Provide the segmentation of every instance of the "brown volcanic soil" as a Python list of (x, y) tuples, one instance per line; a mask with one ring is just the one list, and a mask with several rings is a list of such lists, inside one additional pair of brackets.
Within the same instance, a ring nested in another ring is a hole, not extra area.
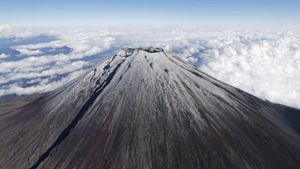
[(11, 116), (14, 112), (19, 112), (22, 107), (40, 97), (42, 95), (38, 94), (33, 94), (35, 95), (19, 96), (13, 96), (8, 98), (5, 96), (1, 97), (0, 102), (0, 113), (1, 119), (6, 119), (4, 118), (7, 114), (7, 116)]

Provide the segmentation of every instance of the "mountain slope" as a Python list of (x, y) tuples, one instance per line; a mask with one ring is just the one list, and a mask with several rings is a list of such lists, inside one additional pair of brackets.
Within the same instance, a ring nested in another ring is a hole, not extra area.
[(242, 168), (265, 169), (299, 168), (300, 162), (300, 155), (299, 140), (291, 128), (280, 120), (281, 114), (268, 103), (242, 91), (222, 83), (197, 70), (160, 49), (153, 48), (137, 49), (125, 48), (115, 55), (106, 59), (92, 71), (57, 90), (44, 95), (38, 99), (0, 118), (0, 136), (5, 139), (0, 139), (0, 168), (71, 168), (93, 169), (97, 168), (114, 169), (151, 169), (160, 169), (164, 168), (177, 169), (238, 169)]

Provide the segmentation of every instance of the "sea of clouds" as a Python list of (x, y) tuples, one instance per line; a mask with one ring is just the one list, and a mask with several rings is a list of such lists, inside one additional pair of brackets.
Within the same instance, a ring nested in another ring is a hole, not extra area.
[(112, 27), (108, 26), (83, 28), (15, 28), (3, 24), (0, 28), (0, 96), (12, 94), (20, 95), (47, 92), (59, 87), (70, 81), (100, 62), (103, 58), (111, 55), (121, 47), (141, 47), (148, 46), (161, 47), (195, 66), (199, 69), (220, 80), (250, 93), (263, 99), (290, 106), (300, 108), (300, 31), (296, 28), (290, 29), (286, 28), (270, 29), (231, 29), (218, 29), (195, 27), (171, 26), (141, 27)]

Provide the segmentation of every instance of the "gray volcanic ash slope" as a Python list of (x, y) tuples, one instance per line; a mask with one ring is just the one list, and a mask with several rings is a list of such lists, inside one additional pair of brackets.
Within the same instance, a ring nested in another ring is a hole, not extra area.
[(0, 169), (38, 168), (55, 169), (73, 168), (84, 169), (218, 169), (298, 169), (300, 164), (300, 157), (299, 138), (289, 125), (281, 120), (282, 114), (272, 107), (271, 104), (230, 86), (220, 82), (184, 63), (160, 49), (149, 48), (145, 49), (135, 49), (125, 48), (115, 55), (106, 59), (92, 71), (62, 88), (46, 94), (22, 107), (0, 115)]

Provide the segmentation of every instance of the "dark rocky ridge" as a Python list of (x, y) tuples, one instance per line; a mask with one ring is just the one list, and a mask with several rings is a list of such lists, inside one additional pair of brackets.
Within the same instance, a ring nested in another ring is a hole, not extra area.
[(0, 138), (5, 138), (0, 140), (0, 168), (6, 169), (35, 168), (45, 168), (115, 169), (168, 169), (248, 169), (298, 169), (300, 164), (300, 157), (299, 138), (287, 122), (283, 120), (284, 114), (270, 103), (257, 98), (240, 90), (220, 82), (184, 63), (159, 48), (125, 48), (115, 55), (106, 59), (92, 71), (57, 90), (46, 94), (35, 100), (13, 111), (8, 115), (0, 116)]

